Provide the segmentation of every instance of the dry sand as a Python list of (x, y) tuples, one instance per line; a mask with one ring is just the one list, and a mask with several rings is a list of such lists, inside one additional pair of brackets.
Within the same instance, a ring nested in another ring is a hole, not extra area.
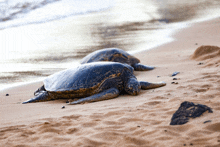
[[(5, 90), (0, 92), (0, 100), (1, 104), (0, 111), (0, 146), (9, 147), (17, 146), (15, 147), (38, 146), (42, 147), (51, 146), (112, 146), (116, 147), (127, 146), (131, 147), (134, 146), (158, 146), (162, 147), (167, 146), (171, 146), (175, 147), (182, 146), (204, 146), (215, 147), (220, 146), (220, 71), (219, 49), (211, 46), (216, 46), (220, 47), (220, 18), (200, 23), (199, 23), (179, 31), (178, 33), (174, 35), (175, 41), (156, 48), (152, 50), (143, 52), (136, 54), (143, 64), (156, 66), (156, 69), (148, 72), (134, 72), (138, 79), (152, 82), (164, 81), (168, 84), (164, 87), (150, 90), (142, 90), (139, 96), (122, 95), (117, 98), (109, 100), (79, 105), (66, 105), (65, 100), (60, 100), (27, 104), (23, 105), (22, 102), (32, 97), (34, 92), (42, 83), (34, 83)], [(183, 101), (188, 101), (196, 103), (204, 104), (212, 108), (213, 113), (205, 113), (199, 118), (192, 119), (187, 123), (183, 125), (173, 126), (169, 125), (172, 115), (178, 108)], [(179, 80), (174, 80), (170, 75), (176, 71), (181, 72), (175, 77)], [(203, 45), (208, 45), (208, 51), (204, 51), (205, 47), (201, 47), (195, 52), (196, 49)], [(203, 123), (208, 120), (212, 122)], [(171, 82), (176, 82), (176, 84), (171, 84)], [(65, 105), (65, 109), (60, 108)], [(5, 96), (8, 92), (9, 96)]]

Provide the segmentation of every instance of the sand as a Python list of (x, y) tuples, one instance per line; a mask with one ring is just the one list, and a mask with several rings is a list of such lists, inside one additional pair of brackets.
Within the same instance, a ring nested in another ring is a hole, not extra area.
[[(220, 74), (219, 70), (220, 62), (219, 58), (220, 18), (198, 23), (180, 30), (172, 36), (175, 40), (172, 42), (158, 47), (151, 50), (135, 54), (141, 61), (141, 63), (157, 67), (154, 70), (145, 72), (134, 72), (138, 79), (151, 82), (164, 81), (168, 84), (164, 87), (150, 90), (142, 90), (139, 96), (121, 95), (117, 98), (109, 100), (91, 103), (76, 105), (67, 105), (64, 100), (60, 100), (37, 103), (25, 104), (20, 103), (32, 97), (35, 90), (42, 85), (42, 82), (38, 82), (11, 88), (0, 92), (0, 100), (1, 104), (0, 111), (0, 146), (9, 147), (17, 146), (15, 147), (38, 146), (42, 147), (53, 146), (102, 146), (125, 147), (142, 146), (162, 147), (167, 146), (173, 147), (186, 146), (198, 146), (215, 147), (220, 146), (220, 81)], [(188, 120), (190, 121), (184, 125), (170, 126), (171, 117), (183, 101), (188, 101), (203, 104), (212, 108), (213, 113), (205, 113), (201, 116), (197, 118)], [(176, 71), (181, 72), (175, 76), (175, 81), (170, 75)], [(203, 122), (210, 120), (207, 124)], [(204, 48), (208, 48), (207, 52)], [(65, 108), (61, 109), (63, 105)]]

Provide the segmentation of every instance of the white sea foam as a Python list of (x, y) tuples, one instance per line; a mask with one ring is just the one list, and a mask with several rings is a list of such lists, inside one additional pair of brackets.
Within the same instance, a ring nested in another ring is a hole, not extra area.
[(114, 3), (114, 0), (60, 0), (1, 0), (0, 3), (0, 29), (2, 29), (10, 27), (14, 27), (28, 24), (37, 23), (41, 23), (46, 22), (52, 20), (60, 19), (68, 16), (88, 13), (91, 12), (99, 11), (112, 7)]

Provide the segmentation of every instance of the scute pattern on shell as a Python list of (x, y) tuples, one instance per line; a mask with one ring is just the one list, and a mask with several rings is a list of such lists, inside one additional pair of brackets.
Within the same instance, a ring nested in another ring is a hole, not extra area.
[(133, 68), (128, 65), (124, 65), (119, 63), (112, 63), (114, 62), (104, 63), (100, 62), (99, 64), (95, 63), (91, 63), (82, 65), (76, 68), (68, 69), (55, 74), (48, 77), (44, 82), (45, 88), (47, 91), (59, 93), (60, 92), (70, 93), (74, 93), (74, 91), (78, 94), (80, 90), (83, 93), (90, 91), (92, 91), (100, 86), (107, 79), (109, 79), (121, 76), (125, 69), (126, 70), (132, 73), (133, 73)]
[(93, 62), (104, 61), (110, 61), (115, 62), (126, 63), (130, 65), (137, 64), (135, 63), (140, 63), (140, 60), (133, 56), (129, 54), (125, 51), (121, 49), (115, 48), (106, 48), (108, 49), (103, 49), (95, 51), (96, 52), (91, 53), (82, 59), (81, 64), (89, 63)]

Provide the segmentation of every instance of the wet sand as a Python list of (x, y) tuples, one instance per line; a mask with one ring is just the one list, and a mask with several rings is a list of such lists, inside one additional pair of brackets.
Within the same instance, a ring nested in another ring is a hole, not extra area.
[[(141, 63), (157, 67), (154, 70), (145, 72), (134, 72), (138, 79), (151, 82), (164, 81), (168, 84), (164, 87), (150, 90), (142, 90), (139, 96), (121, 95), (117, 98), (109, 100), (78, 105), (66, 105), (66, 100), (60, 100), (28, 104), (22, 104), (20, 103), (32, 97), (35, 90), (43, 84), (40, 82), (34, 83), (4, 90), (0, 92), (0, 99), (1, 103), (0, 112), (1, 119), (0, 126), (0, 146), (101, 146), (174, 146), (207, 146), (215, 147), (220, 146), (220, 138), (219, 134), (220, 130), (220, 104), (219, 100), (220, 96), (219, 65), (220, 67), (219, 50), (212, 49), (212, 45), (220, 47), (219, 37), (220, 39), (220, 18), (195, 24), (191, 24), (188, 28), (182, 29), (173, 35), (174, 41), (148, 51), (144, 51), (134, 55), (141, 60)], [(197, 118), (188, 120), (190, 121), (183, 125), (173, 126), (169, 125), (172, 116), (183, 101), (188, 101), (203, 104), (212, 108), (213, 113), (205, 113), (201, 116)], [(176, 71), (181, 72), (175, 76), (175, 81), (170, 75)], [(209, 45), (207, 52), (202, 45)], [(66, 109), (61, 109), (63, 105)], [(204, 123), (209, 120), (212, 122)]]

